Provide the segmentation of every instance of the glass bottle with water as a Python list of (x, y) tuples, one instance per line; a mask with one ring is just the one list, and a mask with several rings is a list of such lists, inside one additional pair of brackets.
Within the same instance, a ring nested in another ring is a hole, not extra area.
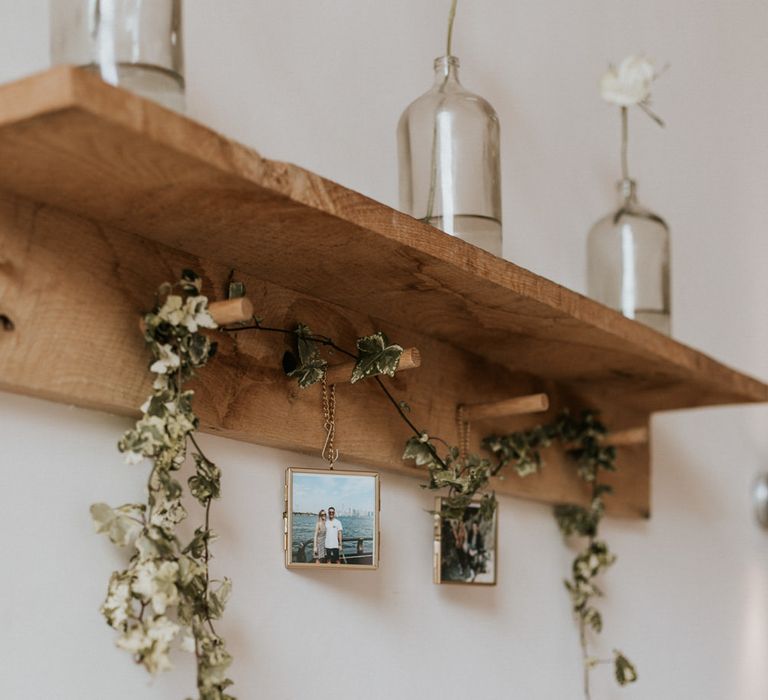
[(498, 256), (502, 254), (499, 134), (499, 120), (493, 108), (485, 99), (466, 90), (458, 80), (459, 59), (449, 55), (434, 60), (435, 80), (431, 89), (412, 103), (403, 113), (398, 126), (400, 208), (407, 213)]
[(181, 0), (50, 0), (51, 22), (51, 58), (53, 64), (72, 64), (85, 67), (97, 73), (105, 82), (123, 87), (177, 111), (184, 111), (183, 49), (182, 43)]
[(588, 236), (588, 292), (589, 296), (620, 312), (665, 334), (670, 335), (670, 232), (663, 219), (640, 205), (637, 200), (635, 181), (625, 178), (618, 183), (620, 208), (595, 223)]

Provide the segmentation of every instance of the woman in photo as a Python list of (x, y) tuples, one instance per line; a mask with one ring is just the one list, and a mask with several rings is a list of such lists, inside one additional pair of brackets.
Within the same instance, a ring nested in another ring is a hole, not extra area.
[(326, 514), (324, 510), (321, 510), (318, 515), (314, 534), (313, 545), (313, 555), (315, 563), (326, 563), (326, 550), (325, 546), (326, 530)]

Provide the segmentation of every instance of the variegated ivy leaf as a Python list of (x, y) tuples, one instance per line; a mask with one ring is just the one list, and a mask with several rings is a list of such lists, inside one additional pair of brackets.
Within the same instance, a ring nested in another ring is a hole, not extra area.
[(177, 585), (179, 570), (179, 564), (174, 561), (148, 560), (137, 564), (134, 571), (135, 579), (132, 585), (132, 591), (140, 596), (143, 602), (150, 603), (157, 614), (163, 615), (168, 607), (176, 605), (179, 599)]
[(233, 683), (226, 676), (227, 670), (231, 664), (232, 658), (226, 650), (223, 640), (212, 633), (199, 622), (193, 629), (198, 647), (198, 662), (199, 666), (198, 685), (202, 700), (235, 700), (223, 691)]
[(246, 289), (245, 284), (241, 281), (232, 280), (228, 283), (227, 294), (227, 299), (233, 299), (245, 297), (246, 293)]
[(133, 599), (131, 589), (131, 583), (134, 575), (129, 571), (113, 572), (109, 582), (107, 596), (100, 610), (109, 625), (115, 629), (122, 630), (130, 618), (134, 616), (132, 605)]
[(221, 470), (214, 464), (198, 453), (193, 454), (196, 467), (196, 473), (188, 479), (191, 494), (204, 506), (212, 499), (218, 499), (220, 495)]
[(368, 377), (383, 374), (393, 377), (396, 372), (399, 362), (404, 350), (401, 346), (389, 343), (387, 336), (381, 331), (375, 334), (357, 339), (357, 345), (358, 355), (356, 364), (352, 372), (351, 384)]
[(153, 675), (171, 668), (169, 653), (171, 649), (171, 645), (180, 630), (179, 626), (163, 615), (159, 615), (151, 619), (136, 623), (126, 629), (124, 633), (117, 641), (117, 646), (127, 651)]
[(199, 294), (202, 287), (202, 281), (198, 274), (194, 270), (188, 269), (183, 269), (181, 275), (180, 285), (183, 291), (190, 294)]
[(219, 619), (223, 613), (227, 602), (231, 593), (232, 587), (232, 581), (226, 577), (215, 591), (210, 588), (208, 596), (208, 610), (209, 614), (212, 619)]
[(636, 669), (629, 659), (618, 650), (614, 650), (614, 666), (616, 681), (622, 686), (638, 681), (638, 676)]
[(600, 612), (596, 608), (588, 607), (583, 611), (582, 616), (584, 623), (590, 626), (596, 633), (600, 633), (602, 630), (602, 617)]
[[(289, 354), (292, 366), (286, 366), (286, 374), (291, 377), (297, 378), (300, 388), (306, 388), (320, 381), (324, 378), (327, 368), (327, 361), (321, 357), (310, 328), (299, 323), (296, 330), (298, 359), (295, 355)], [(287, 365), (286, 358), (283, 365)]]
[(195, 529), (193, 538), (183, 550), (183, 554), (187, 554), (196, 559), (200, 559), (204, 556), (206, 545), (211, 543), (216, 537), (215, 533), (209, 529), (207, 530), (202, 526)]
[(431, 464), (435, 462), (435, 457), (433, 452), (428, 444), (429, 437), (424, 433), (421, 438), (417, 437), (413, 437), (407, 440), (402, 459), (406, 460), (411, 459), (415, 462), (416, 466), (422, 466)]
[(90, 513), (97, 533), (106, 533), (111, 541), (118, 546), (125, 546), (134, 542), (143, 529), (143, 520), (146, 506), (138, 504), (127, 504), (114, 509), (104, 503), (95, 503), (90, 508)]

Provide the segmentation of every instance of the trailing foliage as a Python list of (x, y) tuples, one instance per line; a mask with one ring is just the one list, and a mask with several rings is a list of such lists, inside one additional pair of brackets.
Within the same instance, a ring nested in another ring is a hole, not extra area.
[(422, 433), (417, 437), (412, 437), (407, 441), (403, 455), (403, 459), (415, 461), (416, 466), (428, 468), (429, 480), (423, 487), (432, 490), (440, 490), (447, 489), (447, 495), (443, 498), (441, 516), (449, 520), (461, 520), (471, 502), (481, 495), (480, 516), (483, 520), (492, 517), (496, 507), (495, 494), (486, 492), (492, 473), (492, 466), (490, 461), (473, 454), (462, 455), (458, 447), (448, 446), (445, 456), (440, 457), (437, 449), (427, 433)]
[[(363, 379), (380, 375), (394, 376), (404, 350), (401, 346), (389, 343), (387, 336), (381, 331), (369, 336), (358, 338), (356, 342), (356, 353), (343, 350), (330, 338), (313, 334), (308, 326), (299, 323), (294, 331), (296, 338), (296, 352), (286, 353), (283, 363), (286, 374), (297, 379), (300, 387), (305, 388), (323, 380), (328, 368), (328, 361), (321, 355), (320, 346), (327, 346), (339, 351), (355, 359), (355, 364), (349, 382), (355, 383)], [(266, 330), (283, 330), (281, 329), (262, 329)]]
[(565, 538), (581, 538), (583, 545), (573, 561), (571, 575), (565, 582), (579, 627), (584, 667), (584, 689), (586, 698), (590, 698), (590, 672), (598, 664), (613, 663), (616, 681), (623, 686), (637, 680), (637, 673), (631, 662), (616, 649), (612, 659), (598, 659), (589, 654), (588, 632), (601, 633), (603, 626), (602, 615), (595, 606), (595, 600), (603, 595), (595, 580), (617, 560), (606, 543), (599, 538), (599, 527), (605, 510), (604, 497), (612, 492), (611, 486), (600, 482), (600, 474), (605, 471), (615, 471), (616, 449), (605, 443), (606, 429), (593, 412), (585, 412), (577, 419), (566, 413), (562, 414), (555, 424), (513, 434), (486, 438), (483, 445), (498, 458), (497, 470), (511, 464), (522, 476), (537, 472), (542, 464), (540, 450), (556, 439), (562, 443), (568, 456), (575, 462), (578, 475), (591, 486), (591, 498), (589, 506), (559, 505), (553, 510), (559, 527)]
[[(485, 490), (492, 474), (492, 466), (490, 461), (475, 455), (462, 456), (458, 448), (448, 446), (445, 455), (441, 458), (431, 436), (415, 427), (406, 414), (411, 410), (405, 402), (396, 402), (380, 380), (381, 375), (394, 376), (404, 349), (399, 345), (390, 343), (386, 335), (380, 332), (357, 339), (355, 354), (341, 348), (330, 338), (313, 334), (307, 326), (299, 324), (294, 332), (296, 336), (296, 349), (284, 357), (284, 369), (289, 376), (296, 378), (302, 388), (323, 380), (328, 366), (320, 351), (320, 346), (328, 346), (355, 359), (355, 364), (351, 377), (352, 383), (371, 377), (379, 379), (379, 385), (403, 419), (415, 434), (406, 444), (403, 458), (412, 460), (420, 467), (427, 467), (430, 481), (423, 487), (435, 490), (447, 489), (448, 493), (444, 502), (443, 516), (450, 519), (463, 517), (468, 506), (477, 495)], [(481, 517), (492, 517), (496, 502), (493, 493), (484, 493), (481, 503)]]
[[(208, 299), (200, 293), (201, 281), (193, 271), (184, 271), (180, 283), (160, 287), (157, 308), (144, 317), (145, 339), (152, 355), (149, 371), (155, 376), (152, 393), (141, 409), (143, 415), (131, 430), (125, 433), (118, 446), (130, 465), (152, 460), (145, 503), (124, 505), (114, 508), (100, 502), (90, 508), (96, 531), (105, 533), (116, 546), (131, 548), (129, 566), (112, 574), (101, 611), (109, 625), (118, 632), (117, 646), (129, 652), (151, 674), (169, 669), (171, 649), (176, 646), (195, 654), (197, 665), (197, 687), (200, 700), (235, 700), (225, 691), (233, 682), (226, 677), (231, 660), (223, 640), (216, 632), (212, 621), (221, 617), (232, 587), (230, 580), (212, 581), (209, 570), (209, 544), (215, 537), (209, 526), (210, 505), (221, 493), (221, 471), (197, 446), (193, 434), (199, 424), (192, 408), (193, 391), (183, 389), (186, 382), (215, 354), (216, 346), (199, 329), (217, 327), (207, 310)], [(204, 509), (204, 522), (185, 545), (176, 534), (176, 526), (188, 516), (182, 503), (183, 487), (176, 476), (187, 456), (188, 441), (192, 443), (195, 472), (188, 480), (189, 492)]]

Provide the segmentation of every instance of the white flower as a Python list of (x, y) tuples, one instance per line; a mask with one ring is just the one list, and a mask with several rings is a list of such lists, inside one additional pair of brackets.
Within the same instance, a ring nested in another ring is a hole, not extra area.
[(178, 575), (178, 562), (164, 561), (158, 566), (155, 560), (149, 560), (141, 563), (136, 567), (135, 574), (136, 578), (132, 587), (134, 592), (142, 596), (143, 600), (151, 603), (155, 612), (161, 615), (165, 613), (167, 607), (174, 605), (178, 602), (178, 590), (176, 586), (176, 582)]
[(159, 354), (159, 358), (150, 366), (150, 371), (159, 374), (165, 374), (171, 369), (177, 369), (180, 365), (180, 359), (171, 346), (167, 344), (157, 345), (157, 350)]
[(652, 62), (641, 56), (632, 55), (626, 58), (620, 63), (618, 69), (612, 66), (608, 70), (603, 76), (600, 83), (600, 89), (603, 99), (610, 103), (625, 107), (640, 104), (646, 101), (650, 94), (651, 85), (656, 75)]

